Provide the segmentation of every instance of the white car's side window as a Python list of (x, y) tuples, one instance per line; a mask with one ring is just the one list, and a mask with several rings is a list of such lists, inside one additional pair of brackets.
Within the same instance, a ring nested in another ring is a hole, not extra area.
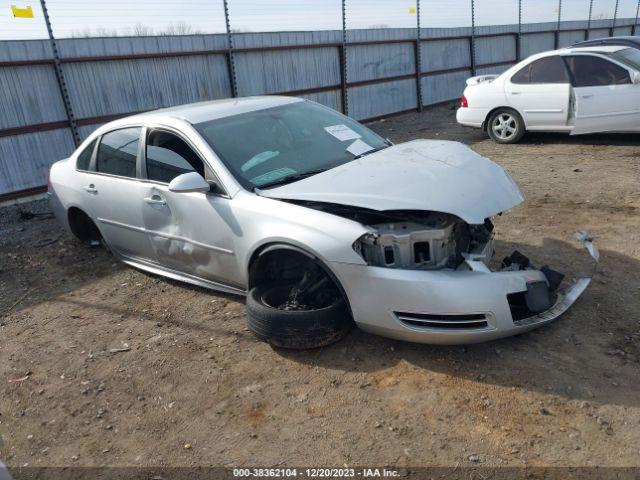
[(191, 149), (187, 143), (178, 136), (172, 133), (161, 130), (153, 130), (148, 133), (146, 144), (146, 175), (149, 180), (165, 183), (169, 183), (176, 177), (182, 174), (195, 171), (204, 177), (204, 164), (197, 154)]
[(591, 55), (576, 55), (564, 57), (571, 72), (574, 87), (602, 86), (628, 84), (632, 83), (630, 76), (629, 71), (614, 63), (603, 58)]
[(524, 67), (511, 77), (511, 82), (515, 84), (550, 84), (569, 83), (569, 78), (565, 64), (560, 56), (555, 55), (542, 58), (534, 61)]
[(89, 171), (91, 159), (93, 155), (97, 141), (97, 139), (93, 141), (78, 155), (76, 163), (76, 170)]
[(123, 177), (136, 178), (136, 171), (137, 155), (141, 128), (136, 127), (116, 130), (107, 133), (102, 136), (96, 155), (96, 172)]

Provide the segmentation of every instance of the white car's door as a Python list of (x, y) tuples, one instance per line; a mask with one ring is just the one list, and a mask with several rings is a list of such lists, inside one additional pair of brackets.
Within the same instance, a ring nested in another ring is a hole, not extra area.
[(611, 61), (594, 55), (583, 54), (566, 56), (567, 64), (571, 72), (576, 103), (575, 124), (571, 134), (583, 134), (601, 132), (622, 132), (640, 131), (640, 84), (633, 83), (633, 72)]
[(222, 194), (197, 192), (183, 193), (169, 191), (168, 183), (180, 174), (196, 171), (204, 177), (211, 178), (211, 172), (207, 172), (204, 162), (184, 138), (177, 133), (164, 129), (150, 129), (146, 136), (146, 151), (143, 167), (147, 181), (142, 197), (145, 204), (143, 214), (144, 223), (157, 263), (171, 270), (233, 287), (240, 281), (239, 271), (234, 249), (237, 229), (230, 206), (231, 199)]
[(570, 83), (566, 67), (560, 56), (555, 55), (537, 59), (526, 65), (505, 81), (505, 92), (508, 102), (522, 114), (527, 128), (533, 130), (562, 130), (567, 128), (570, 96)]
[(139, 199), (143, 186), (138, 177), (139, 166), (138, 165), (141, 127), (117, 129), (102, 135), (87, 172), (83, 172), (83, 184), (82, 188), (86, 203), (108, 245), (119, 254), (134, 259), (150, 259), (152, 254), (149, 242), (144, 230), (141, 205)]

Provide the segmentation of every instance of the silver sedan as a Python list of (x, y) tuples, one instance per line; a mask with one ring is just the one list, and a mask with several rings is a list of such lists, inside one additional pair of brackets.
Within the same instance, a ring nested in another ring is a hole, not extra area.
[[(324, 106), (302, 99), (270, 96), (215, 101), (164, 109), (117, 120), (98, 129), (68, 158), (51, 166), (48, 191), (56, 217), (79, 239), (91, 245), (106, 244), (117, 258), (139, 269), (223, 292), (247, 295), (247, 326), (262, 340), (287, 349), (323, 346), (341, 338), (355, 322), (360, 328), (381, 335), (414, 342), (452, 344), (479, 342), (520, 333), (551, 321), (567, 310), (588, 285), (590, 277), (566, 285), (561, 274), (546, 267), (538, 270), (518, 251), (504, 260), (501, 269), (492, 272), (487, 265), (493, 254), (491, 218), (523, 201), (519, 187), (501, 167), (457, 142), (418, 140), (394, 146), (360, 124)], [(579, 238), (597, 261), (597, 250), (584, 232)]]

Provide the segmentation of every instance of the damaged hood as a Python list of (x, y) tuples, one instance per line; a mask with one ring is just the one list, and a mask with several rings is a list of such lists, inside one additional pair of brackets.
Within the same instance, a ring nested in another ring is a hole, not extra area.
[(482, 224), (485, 219), (515, 206), (523, 201), (523, 195), (515, 182), (499, 165), (477, 154), (464, 144), (456, 142), (432, 140), (416, 140), (387, 148), (310, 177), (283, 186), (257, 191), (260, 195), (275, 199), (312, 201), (360, 207), (379, 211), (394, 210), (427, 210), (452, 214), (471, 224)]

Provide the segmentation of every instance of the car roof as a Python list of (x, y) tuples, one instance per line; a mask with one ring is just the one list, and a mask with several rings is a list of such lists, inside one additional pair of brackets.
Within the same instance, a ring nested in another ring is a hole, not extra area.
[(568, 47), (555, 50), (538, 53), (530, 56), (527, 60), (533, 60), (549, 56), (558, 55), (565, 55), (575, 53), (584, 53), (605, 54), (615, 52), (620, 50), (624, 50), (631, 47), (626, 46), (612, 45), (608, 45), (606, 46), (595, 46), (573, 47)]
[(193, 103), (154, 110), (121, 119), (129, 121), (133, 119), (142, 122), (164, 118), (183, 120), (193, 124), (209, 121), (249, 112), (262, 110), (288, 104), (301, 102), (306, 100), (300, 98), (281, 96), (253, 96), (251, 97), (231, 98)]
[(630, 46), (628, 45), (640, 46), (640, 37), (636, 36), (617, 36), (615, 37), (606, 37), (594, 39), (587, 40), (575, 43), (573, 46), (579, 47), (584, 45), (613, 44), (623, 45)]
[(569, 47), (563, 50), (569, 51), (571, 53), (579, 53), (583, 52), (594, 53), (612, 53), (617, 51), (624, 50), (629, 48), (628, 46), (614, 45), (601, 45), (599, 46), (585, 46)]

